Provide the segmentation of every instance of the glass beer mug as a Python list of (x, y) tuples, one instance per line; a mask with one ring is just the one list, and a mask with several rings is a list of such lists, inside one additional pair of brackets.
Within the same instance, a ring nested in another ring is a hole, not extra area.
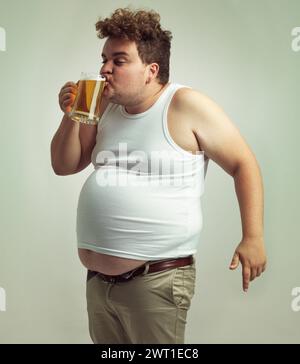
[(102, 94), (106, 83), (106, 79), (100, 75), (96, 73), (92, 73), (82, 72), (80, 79), (78, 83), (78, 91), (71, 111), (69, 116), (72, 120), (87, 124), (93, 125), (97, 125), (100, 120), (100, 107), (102, 98)]

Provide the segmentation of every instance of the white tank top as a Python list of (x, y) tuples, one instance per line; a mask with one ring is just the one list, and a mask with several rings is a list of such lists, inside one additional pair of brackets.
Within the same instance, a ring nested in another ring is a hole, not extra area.
[(109, 255), (138, 260), (156, 260), (191, 255), (196, 253), (202, 226), (201, 196), (204, 190), (204, 183), (208, 162), (203, 152), (196, 154), (186, 151), (175, 143), (169, 133), (167, 125), (167, 110), (173, 96), (178, 89), (186, 86), (170, 83), (156, 102), (147, 111), (137, 114), (128, 114), (122, 105), (109, 104), (98, 126), (96, 144), (92, 153), (92, 162), (95, 169), (83, 185), (79, 198), (77, 212), (77, 237), (78, 247)]

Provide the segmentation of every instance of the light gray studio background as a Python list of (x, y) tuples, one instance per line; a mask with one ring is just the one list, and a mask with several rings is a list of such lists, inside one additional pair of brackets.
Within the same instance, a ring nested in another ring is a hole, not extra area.
[(268, 271), (252, 283), (247, 294), (242, 291), (241, 268), (233, 272), (228, 269), (235, 248), (241, 238), (240, 217), (232, 178), (213, 162), (209, 164), (203, 201), (204, 226), (197, 256), (197, 285), (188, 319), (186, 343), (300, 343), (300, 293), (292, 297), (292, 290), (300, 285), (299, 203), (299, 149), (300, 39), (292, 35), (293, 28), (300, 27), (300, 2), (296, 0), (151, 0), (147, 1), (59, 0), (0, 0), (0, 12), (1, 42), (5, 41), (6, 50), (0, 50), (1, 186), (0, 294), (0, 343), (89, 343), (85, 297), (85, 270), (77, 257), (75, 227), (77, 201), (81, 187), (92, 170), (92, 165), (77, 175), (62, 177), (56, 176), (50, 166), (50, 143), (62, 117), (58, 104), (58, 93), (63, 84), (69, 80), (77, 81), (81, 71), (99, 71), (101, 59), (100, 55), (104, 41), (97, 38), (94, 25), (100, 16), (109, 16), (115, 8), (129, 5), (154, 9), (160, 13), (163, 26), (173, 32), (171, 67), (171, 81), (188, 85), (210, 96), (222, 107), (240, 130), (257, 157), (262, 170), (265, 188), (265, 238), (268, 254)]

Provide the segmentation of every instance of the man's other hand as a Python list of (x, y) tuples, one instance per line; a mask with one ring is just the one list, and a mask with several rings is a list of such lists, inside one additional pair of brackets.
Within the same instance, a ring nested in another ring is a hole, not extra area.
[(243, 289), (246, 293), (249, 286), (249, 282), (260, 276), (262, 272), (264, 272), (266, 268), (266, 256), (263, 238), (248, 237), (242, 239), (242, 240), (236, 249), (231, 262), (229, 269), (234, 270), (238, 267), (240, 261), (242, 265)]

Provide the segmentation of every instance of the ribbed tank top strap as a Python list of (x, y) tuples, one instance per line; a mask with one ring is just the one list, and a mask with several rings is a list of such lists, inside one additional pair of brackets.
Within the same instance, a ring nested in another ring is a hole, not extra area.
[(162, 113), (162, 126), (164, 134), (165, 137), (168, 143), (177, 151), (186, 156), (188, 156), (192, 158), (198, 157), (198, 155), (193, 154), (185, 150), (175, 143), (169, 132), (168, 125), (167, 113), (173, 97), (175, 95), (176, 91), (180, 89), (181, 88), (191, 88), (191, 87), (175, 83), (171, 84), (167, 91), (165, 95), (163, 108)]

